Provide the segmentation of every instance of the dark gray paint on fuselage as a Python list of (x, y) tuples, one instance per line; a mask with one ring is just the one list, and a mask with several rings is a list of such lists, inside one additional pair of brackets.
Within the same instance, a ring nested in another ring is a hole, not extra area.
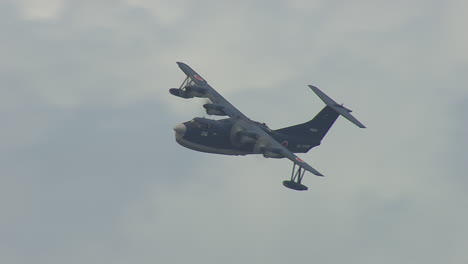
[(182, 123), (186, 126), (187, 130), (183, 138), (189, 141), (209, 147), (213, 148), (226, 149), (230, 149), (234, 148), (230, 141), (229, 132), (232, 126), (232, 122), (228, 119), (220, 120), (214, 120), (203, 118), (195, 118), (190, 121)]
[[(177, 142), (183, 146), (197, 151), (220, 154), (231, 155), (241, 155), (254, 154), (254, 143), (248, 143), (238, 146), (233, 145), (230, 137), (231, 130), (234, 123), (231, 118), (216, 120), (201, 118), (195, 118), (191, 120), (183, 123), (186, 129), (184, 135), (176, 135)], [(297, 135), (291, 136), (271, 130), (264, 124), (257, 123), (261, 128), (288, 149), (293, 152), (298, 153), (305, 153), (314, 147), (320, 145), (320, 139), (315, 139), (310, 135), (306, 138), (297, 137)]]

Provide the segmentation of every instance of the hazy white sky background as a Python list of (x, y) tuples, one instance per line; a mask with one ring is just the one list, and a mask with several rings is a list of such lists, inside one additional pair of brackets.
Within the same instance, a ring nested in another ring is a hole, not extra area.
[[(468, 79), (468, 1), (204, 1), (140, 0), (109, 1), (101, 0), (0, 0), (0, 225), (0, 263), (10, 263), (425, 263), (468, 263), (467, 133)], [(280, 182), (289, 176), (291, 162), (254, 156), (242, 157), (217, 156), (190, 151), (175, 144), (172, 126), (203, 114), (200, 102), (172, 97), (167, 89), (179, 85), (184, 78), (175, 61), (187, 62), (245, 114), (278, 128), (310, 120), (324, 105), (305, 85), (314, 84), (338, 101), (345, 103), (368, 128), (363, 130), (340, 118), (320, 146), (302, 157), (327, 176), (323, 178), (307, 175), (308, 192), (294, 192), (283, 187)]]

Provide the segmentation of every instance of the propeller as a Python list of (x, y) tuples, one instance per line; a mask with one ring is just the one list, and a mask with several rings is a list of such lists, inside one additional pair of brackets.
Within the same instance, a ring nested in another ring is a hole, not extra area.
[(238, 146), (242, 145), (242, 143), (239, 136), (241, 132), (245, 131), (245, 129), (241, 122), (243, 120), (238, 120), (240, 121), (235, 122), (232, 127), (230, 132), (230, 136), (231, 142), (234, 146)]
[(264, 138), (259, 138), (256, 142), (254, 146), (253, 151), (255, 153), (264, 153), (265, 150), (268, 146), (268, 141), (263, 139)]
[(205, 104), (209, 104), (214, 103), (208, 98), (204, 98), (204, 100), (202, 101), (204, 101), (202, 105)]
[(198, 109), (200, 109), (202, 111), (200, 115), (201, 116), (206, 116), (207, 114), (204, 107), (202, 106), (205, 104), (210, 104), (213, 102), (208, 98), (203, 98), (203, 100), (197, 100), (197, 104), (199, 105)]

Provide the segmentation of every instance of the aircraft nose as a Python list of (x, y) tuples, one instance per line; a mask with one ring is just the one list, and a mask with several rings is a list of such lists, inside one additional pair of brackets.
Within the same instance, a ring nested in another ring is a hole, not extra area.
[(186, 131), (186, 127), (185, 125), (181, 123), (182, 124), (178, 124), (173, 128), (175, 132), (179, 135), (183, 135), (182, 136), (184, 135)]

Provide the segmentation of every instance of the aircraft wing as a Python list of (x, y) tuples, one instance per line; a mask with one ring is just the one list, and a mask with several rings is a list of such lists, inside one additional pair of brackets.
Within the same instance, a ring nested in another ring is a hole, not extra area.
[(297, 165), (303, 168), (308, 171), (317, 176), (323, 176), (321, 177), (325, 176), (316, 170), (311, 166), (297, 156), (286, 148), (280, 144), (275, 140), (278, 145), (282, 147), (282, 149), (281, 153), (287, 158), (293, 162)]
[(234, 124), (232, 129), (235, 134), (237, 130), (238, 131), (242, 131), (240, 133), (244, 134), (251, 138), (255, 138), (255, 143), (253, 151), (255, 153), (262, 154), (266, 157), (279, 158), (287, 158), (302, 168), (310, 172), (315, 175), (319, 176), (323, 176), (323, 175), (301, 159), (288, 149), (280, 143), (265, 130), (269, 129), (249, 119), (238, 119)]
[(213, 88), (196, 72), (189, 66), (181, 62), (177, 62), (180, 69), (192, 80), (195, 85), (201, 89), (203, 96), (209, 98), (217, 107), (221, 107), (223, 112), (230, 117), (238, 120), (234, 126), (236, 131), (246, 132), (251, 135), (255, 135), (256, 140), (256, 144), (258, 151), (266, 156), (265, 152), (271, 152), (280, 156), (284, 156), (302, 168), (318, 176), (323, 176), (322, 174), (298, 157), (292, 152), (282, 145), (256, 123), (251, 120), (230, 103)]
[(205, 80), (196, 72), (189, 66), (186, 64), (181, 62), (177, 62), (179, 67), (196, 85), (205, 89), (204, 96), (210, 99), (216, 106), (221, 108), (223, 112), (225, 112), (229, 117), (234, 118), (244, 118), (248, 119), (247, 117), (230, 103), (213, 88), (209, 85), (207, 81)]
[(279, 154), (287, 158), (297, 165), (317, 176), (325, 176), (319, 172), (300, 158), (293, 153), (271, 136), (257, 126), (257, 133), (259, 129), (260, 130), (262, 134), (260, 138), (261, 138), (261, 144), (265, 145), (264, 146), (264, 149), (268, 151)]

